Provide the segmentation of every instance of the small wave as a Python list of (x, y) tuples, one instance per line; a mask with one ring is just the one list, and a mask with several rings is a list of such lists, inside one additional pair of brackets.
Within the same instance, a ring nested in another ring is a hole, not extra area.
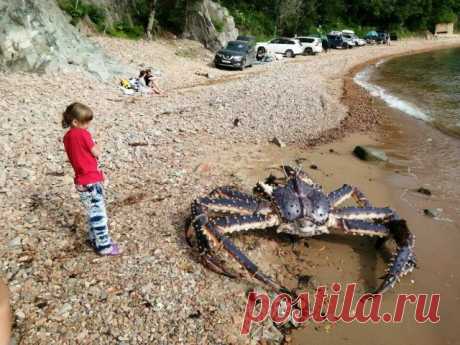
[[(367, 68), (360, 72), (354, 77), (354, 81), (359, 85), (368, 91), (372, 96), (381, 98), (386, 104), (393, 108), (395, 108), (411, 116), (424, 121), (430, 122), (432, 121), (431, 117), (414, 105), (409, 102), (405, 101), (390, 93), (384, 88), (369, 82), (370, 68)], [(378, 62), (380, 64), (384, 62), (384, 59)]]
[(377, 68), (381, 66), (379, 65), (381, 65), (387, 61), (384, 59), (383, 59), (379, 61), (375, 64), (375, 68), (376, 66)]

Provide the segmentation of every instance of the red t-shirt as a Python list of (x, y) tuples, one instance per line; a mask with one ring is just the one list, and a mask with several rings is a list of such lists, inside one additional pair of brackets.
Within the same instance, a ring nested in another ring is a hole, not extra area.
[(78, 128), (72, 128), (64, 135), (64, 144), (66, 153), (75, 172), (75, 184), (80, 185), (87, 185), (103, 181), (104, 179), (102, 171), (98, 167), (97, 159), (93, 155), (91, 151), (94, 145), (91, 135), (86, 129)]

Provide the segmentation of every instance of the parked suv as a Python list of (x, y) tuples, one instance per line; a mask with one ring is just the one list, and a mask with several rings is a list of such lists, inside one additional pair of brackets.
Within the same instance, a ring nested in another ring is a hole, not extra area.
[(258, 43), (256, 47), (257, 49), (257, 54), (263, 56), (267, 52), (282, 54), (287, 57), (294, 57), (297, 55), (303, 54), (304, 48), (298, 39), (288, 38), (277, 38), (268, 42)]
[(345, 38), (340, 34), (328, 34), (327, 37), (328, 43), (330, 48), (334, 48), (335, 49), (340, 48), (345, 49), (349, 49), (353, 48), (354, 44), (351, 40)]
[(343, 30), (342, 33), (342, 37), (346, 39), (351, 40), (355, 45), (356, 46), (362, 46), (366, 45), (366, 41), (365, 40), (360, 38), (351, 30)]
[(303, 54), (306, 55), (315, 55), (322, 52), (323, 51), (321, 39), (317, 37), (307, 37), (301, 36), (303, 37), (297, 37), (301, 44), (304, 48)]
[(378, 31), (380, 32), (377, 32), (378, 36), (378, 40), (377, 42), (382, 44), (386, 44), (388, 43), (390, 39), (390, 35), (387, 33), (382, 31)]
[(245, 67), (252, 66), (255, 60), (255, 47), (246, 41), (237, 41), (228, 42), (227, 46), (216, 53), (214, 61), (216, 67), (226, 67), (237, 68), (243, 70)]

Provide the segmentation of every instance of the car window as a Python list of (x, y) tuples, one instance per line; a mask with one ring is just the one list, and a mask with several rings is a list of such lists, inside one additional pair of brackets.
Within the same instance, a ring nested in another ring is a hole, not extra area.
[(248, 46), (246, 44), (239, 42), (229, 42), (227, 45), (227, 49), (231, 50), (240, 51), (244, 51), (248, 50)]
[(273, 39), (270, 43), (276, 44), (280, 43), (280, 39)]
[(294, 41), (292, 41), (287, 39), (283, 39), (282, 42), (282, 44), (291, 44), (289, 45), (295, 44)]
[(308, 43), (314, 43), (315, 40), (312, 38), (305, 38), (301, 41), (303, 42)]

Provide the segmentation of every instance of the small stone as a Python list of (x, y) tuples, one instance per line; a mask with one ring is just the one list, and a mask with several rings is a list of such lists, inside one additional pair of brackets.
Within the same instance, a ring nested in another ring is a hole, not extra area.
[(67, 304), (64, 304), (62, 308), (58, 311), (57, 315), (60, 316), (62, 316), (69, 313), (72, 309), (72, 306), (70, 304), (66, 303)]
[(35, 179), (35, 174), (33, 170), (25, 168), (23, 168), (18, 171), (18, 176), (22, 179), (26, 180), (31, 181)]
[(421, 194), (428, 195), (426, 196), (431, 196), (432, 194), (430, 190), (426, 188), (422, 187), (421, 186), (418, 190), (417, 188), (417, 192)]
[(308, 275), (299, 275), (298, 278), (298, 285), (299, 287), (303, 287), (308, 286), (309, 281), (311, 280), (312, 276)]
[(21, 245), (22, 243), (22, 239), (19, 237), (17, 237), (15, 238), (8, 243), (8, 246), (11, 247), (16, 247)]
[(310, 164), (310, 169), (315, 170), (319, 169), (318, 168), (318, 166), (314, 164), (312, 164), (311, 166)]
[(388, 161), (388, 158), (384, 151), (379, 149), (367, 146), (356, 146), (353, 152), (354, 155), (358, 158), (364, 161)]
[(442, 212), (442, 209), (424, 209), (423, 211), (425, 215), (432, 218), (436, 218), (439, 217)]
[(276, 145), (280, 147), (281, 148), (282, 148), (286, 147), (286, 144), (277, 137), (274, 137), (271, 142)]
[(15, 315), (18, 320), (22, 320), (25, 319), (26, 316), (24, 312), (20, 309), (18, 309), (17, 311), (16, 309)]
[(2, 188), (6, 186), (7, 178), (7, 176), (3, 169), (0, 172), (0, 188)]

